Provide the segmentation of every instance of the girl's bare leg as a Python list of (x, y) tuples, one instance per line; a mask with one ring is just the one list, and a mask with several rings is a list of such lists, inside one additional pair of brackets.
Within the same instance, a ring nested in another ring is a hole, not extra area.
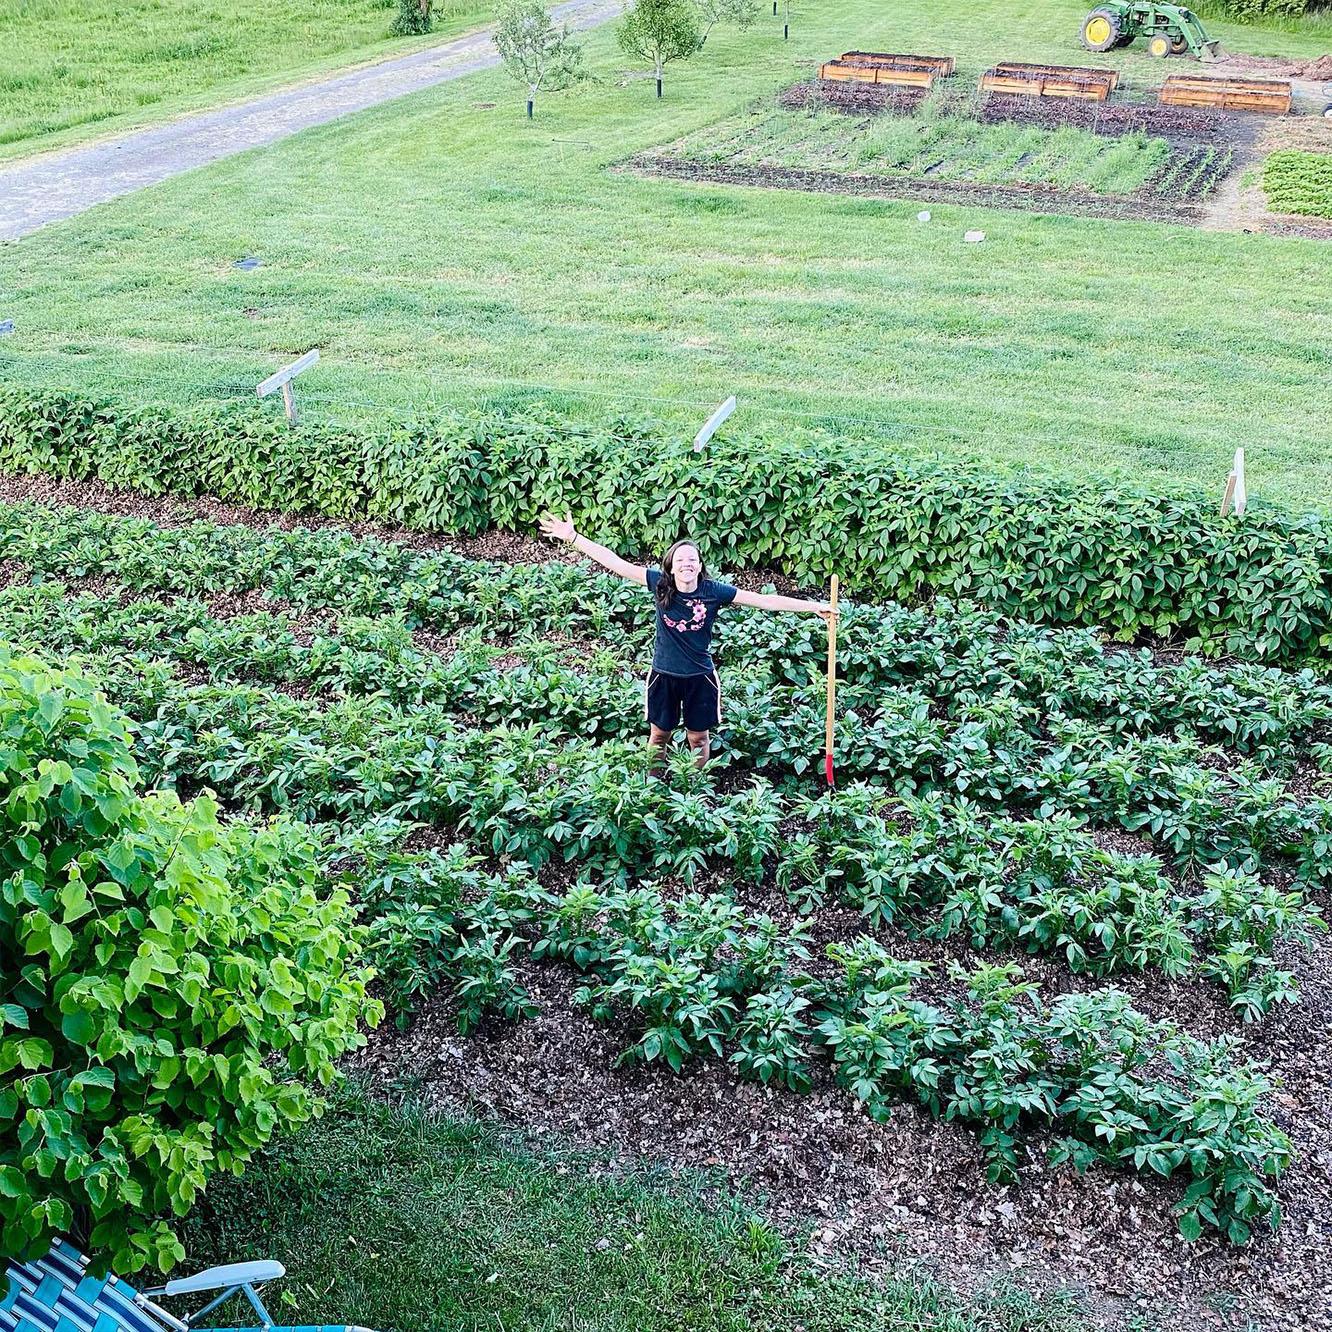
[(655, 725), (651, 725), (648, 743), (648, 761), (647, 774), (649, 779), (664, 767), (666, 751), (670, 738), (670, 732), (660, 728)]
[(710, 756), (710, 731), (687, 731), (688, 742), (694, 754), (697, 767), (701, 770), (706, 764)]

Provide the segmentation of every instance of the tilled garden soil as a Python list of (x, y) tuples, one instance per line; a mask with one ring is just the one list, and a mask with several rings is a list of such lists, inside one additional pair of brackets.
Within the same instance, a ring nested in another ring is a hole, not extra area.
[[(1306, 991), (1303, 1004), (1244, 1033), (1273, 1060), (1284, 1082), (1276, 1095), (1275, 1117), (1294, 1143), (1295, 1163), (1280, 1186), (1286, 1213), (1280, 1233), (1261, 1235), (1245, 1250), (1208, 1237), (1189, 1247), (1174, 1232), (1180, 1185), (1096, 1169), (1085, 1175), (1046, 1165), (1042, 1140), (1029, 1140), (1021, 1180), (1010, 1188), (989, 1185), (975, 1135), (903, 1102), (883, 1125), (873, 1121), (818, 1067), (812, 1092), (799, 1095), (742, 1081), (725, 1064), (709, 1060), (677, 1076), (661, 1070), (614, 1068), (622, 1035), (592, 1023), (572, 998), (581, 981), (562, 967), (526, 963), (521, 976), (542, 1012), (519, 1026), (493, 1026), (466, 1040), (456, 1036), (450, 1005), (436, 1004), (407, 1033), (381, 1032), (353, 1062), (354, 1071), (386, 1086), (410, 1083), (432, 1103), (487, 1113), (527, 1131), (538, 1141), (556, 1137), (605, 1154), (615, 1163), (666, 1164), (679, 1171), (715, 1171), (719, 1187), (739, 1189), (786, 1231), (804, 1238), (815, 1258), (852, 1254), (872, 1271), (921, 1264), (964, 1292), (1007, 1277), (1037, 1292), (1072, 1288), (1083, 1296), (1095, 1328), (1244, 1329), (1248, 1332), (1325, 1332), (1332, 1327), (1332, 1290), (1324, 1271), (1332, 1225), (1332, 943), (1284, 957)], [(1122, 983), (1138, 1007), (1206, 1036), (1241, 1028), (1209, 987), (1135, 976)], [(1053, 990), (1091, 985), (1048, 960), (1022, 959), (1029, 975)], [(891, 952), (940, 960), (967, 949), (887, 939)], [(857, 931), (854, 913), (831, 913), (825, 924), (846, 937)]]
[(644, 154), (633, 159), (629, 166), (644, 174), (708, 183), (787, 189), (887, 199), (909, 199), (921, 201), (1128, 220), (1200, 223), (1205, 208), (1197, 202), (1174, 202), (1140, 195), (1112, 196), (1034, 184), (990, 184), (788, 167), (731, 165), (684, 160), (656, 154)]
[(1165, 106), (1149, 103), (1102, 103), (1016, 96), (996, 95), (982, 100), (978, 117), (987, 124), (1008, 122), (1051, 128), (1071, 127), (1110, 137), (1141, 133), (1173, 140), (1209, 141), (1221, 135), (1231, 117), (1210, 110)]
[[(941, 104), (940, 110), (989, 123), (1015, 123), (1055, 129), (1070, 126), (1113, 138), (1140, 132), (1173, 140), (1205, 141), (1217, 137), (1230, 118), (1220, 112), (1147, 103), (1103, 103), (997, 94), (981, 97), (959, 94)], [(925, 90), (880, 87), (814, 79), (785, 89), (778, 96), (778, 105), (788, 109), (819, 106), (858, 115), (877, 114), (912, 116), (926, 98)]]

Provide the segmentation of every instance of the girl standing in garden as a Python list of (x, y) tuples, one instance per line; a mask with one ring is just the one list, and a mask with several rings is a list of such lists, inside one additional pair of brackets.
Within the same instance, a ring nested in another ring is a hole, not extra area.
[(817, 613), (826, 620), (832, 616), (831, 606), (824, 602), (751, 592), (709, 579), (697, 546), (687, 538), (674, 542), (662, 557), (660, 570), (635, 565), (619, 557), (614, 551), (577, 533), (570, 515), (561, 520), (547, 513), (540, 521), (542, 533), (568, 544), (622, 578), (646, 586), (653, 595), (656, 621), (653, 658), (647, 681), (646, 719), (649, 724), (649, 773), (661, 764), (672, 733), (683, 723), (698, 766), (702, 768), (710, 756), (710, 733), (721, 721), (721, 685), (711, 654), (712, 631), (720, 609), (732, 603), (761, 610)]

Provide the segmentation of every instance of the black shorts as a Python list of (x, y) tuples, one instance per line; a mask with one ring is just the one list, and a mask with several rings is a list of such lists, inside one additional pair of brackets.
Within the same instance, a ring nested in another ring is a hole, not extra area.
[(667, 674), (654, 669), (649, 672), (647, 683), (646, 718), (653, 725), (664, 731), (673, 731), (680, 726), (682, 714), (685, 729), (696, 732), (709, 731), (721, 723), (720, 683), (716, 674), (680, 676)]

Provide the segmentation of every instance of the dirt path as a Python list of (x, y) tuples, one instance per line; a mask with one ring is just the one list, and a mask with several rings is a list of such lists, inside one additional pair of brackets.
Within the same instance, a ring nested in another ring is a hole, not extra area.
[(1231, 117), (1228, 138), (1235, 155), (1230, 171), (1221, 181), (1204, 207), (1201, 225), (1206, 230), (1229, 231), (1256, 231), (1261, 229), (1261, 219), (1266, 211), (1262, 189), (1251, 179), (1252, 169), (1260, 164), (1262, 156), (1258, 146), (1263, 128), (1251, 117)]
[(1284, 149), (1299, 149), (1319, 153), (1332, 152), (1332, 125), (1320, 115), (1307, 114), (1269, 119), (1233, 115), (1227, 138), (1235, 153), (1232, 169), (1205, 205), (1201, 226), (1206, 230), (1260, 232), (1326, 239), (1332, 235), (1332, 226), (1315, 218), (1288, 218), (1270, 212), (1261, 181), (1262, 164), (1270, 153)]
[[(87, 145), (54, 152), (0, 167), (0, 241), (13, 240), (101, 203), (245, 150), (274, 143), (301, 130), (499, 64), (488, 28), (419, 52), (277, 90), (253, 100), (204, 112)], [(554, 7), (554, 16), (576, 28), (592, 27), (620, 13), (623, 0), (569, 0)]]

